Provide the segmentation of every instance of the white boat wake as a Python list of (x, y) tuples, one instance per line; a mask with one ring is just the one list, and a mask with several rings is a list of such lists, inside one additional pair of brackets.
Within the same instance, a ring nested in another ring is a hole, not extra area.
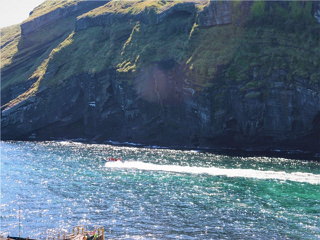
[(207, 174), (213, 176), (241, 177), (245, 178), (266, 179), (272, 179), (286, 181), (291, 181), (308, 183), (313, 184), (320, 184), (320, 175), (316, 174), (300, 172), (293, 172), (289, 173), (281, 171), (268, 171), (249, 169), (229, 169), (213, 167), (192, 167), (188, 166), (168, 165), (163, 165), (148, 163), (138, 161), (134, 161), (122, 162), (119, 161), (115, 162), (107, 162), (104, 166), (108, 168), (129, 169), (133, 169), (151, 171), (160, 171), (180, 173), (199, 174)]

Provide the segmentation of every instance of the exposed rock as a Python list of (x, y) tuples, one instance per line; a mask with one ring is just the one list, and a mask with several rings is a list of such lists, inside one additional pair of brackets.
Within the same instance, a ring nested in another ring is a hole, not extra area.
[(159, 23), (163, 21), (164, 19), (169, 17), (172, 15), (184, 14), (195, 15), (196, 13), (195, 3), (189, 2), (185, 2), (187, 3), (181, 3), (177, 4), (170, 8), (157, 15), (157, 23)]
[[(28, 139), (32, 134), (41, 140), (50, 137), (59, 137), (74, 138), (79, 137), (107, 139), (154, 144), (173, 145), (178, 143), (182, 145), (193, 146), (196, 138), (196, 145), (205, 146), (219, 145), (240, 146), (264, 144), (272, 145), (281, 143), (290, 146), (309, 136), (313, 137), (313, 145), (303, 147), (316, 147), (319, 143), (319, 134), (313, 135), (314, 125), (320, 112), (320, 91), (308, 89), (302, 86), (293, 86), (289, 88), (278, 85), (265, 91), (264, 100), (257, 93), (255, 97), (248, 97), (237, 88), (228, 88), (222, 92), (224, 105), (219, 108), (213, 108), (212, 104), (219, 91), (214, 89), (193, 96), (182, 91), (177, 98), (167, 98), (177, 90), (183, 88), (183, 84), (179, 86), (173, 83), (170, 77), (175, 71), (178, 75), (180, 66), (176, 65), (175, 69), (162, 69), (163, 81), (178, 86), (168, 93), (168, 86), (163, 85), (163, 92), (170, 95), (162, 95), (160, 84), (155, 84), (153, 79), (142, 74), (144, 90), (133, 89), (125, 83), (121, 83), (114, 71), (103, 72), (97, 75), (80, 75), (68, 80), (68, 86), (53, 90), (48, 88), (35, 98), (29, 99), (2, 113), (2, 132), (4, 139)], [(152, 72), (160, 66), (156, 64), (152, 68)], [(149, 71), (143, 70), (145, 75)]]
[(314, 16), (318, 22), (319, 24), (320, 22), (320, 3), (318, 2), (314, 2), (313, 5), (314, 12)]
[(167, 18), (173, 15), (179, 14), (196, 15), (196, 11), (195, 4), (190, 2), (184, 2), (176, 4), (172, 7), (165, 10), (163, 12), (157, 13), (152, 9), (147, 8), (143, 11), (137, 14), (125, 13), (127, 14), (119, 13), (112, 13), (108, 12), (95, 17), (89, 16), (84, 16), (78, 19), (76, 23), (76, 29), (77, 31), (86, 29), (90, 27), (99, 26), (107, 26), (117, 22), (122, 22), (139, 21), (146, 24), (158, 24), (162, 22)]
[(210, 3), (205, 7), (203, 11), (199, 13), (199, 19), (198, 17), (199, 26), (206, 27), (208, 27), (218, 25), (228, 24), (232, 23), (232, 3), (229, 1), (210, 1)]

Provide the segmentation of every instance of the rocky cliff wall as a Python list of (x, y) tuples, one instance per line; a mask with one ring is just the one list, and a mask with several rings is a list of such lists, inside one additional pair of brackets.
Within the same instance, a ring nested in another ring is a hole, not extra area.
[[(319, 36), (316, 32), (318, 27), (314, 17), (316, 4), (305, 4), (297, 16), (295, 9), (300, 9), (300, 5), (277, 3), (270, 4), (245, 2), (235, 5), (230, 2), (220, 2), (212, 1), (202, 9), (192, 2), (176, 4), (158, 12), (147, 8), (134, 14), (115, 11), (93, 16), (89, 14), (78, 17), (75, 27), (68, 37), (56, 38), (57, 43), (28, 80), (37, 83), (37, 89), (22, 98), (10, 99), (2, 112), (2, 139), (33, 139), (84, 138), (101, 142), (109, 140), (171, 146), (210, 147), (222, 146), (233, 147), (296, 148), (318, 151), (320, 144), (320, 109)], [(309, 23), (304, 29), (293, 24), (284, 30), (273, 21), (277, 18), (301, 25), (304, 21)], [(15, 70), (9, 67), (4, 78), (11, 79)], [(36, 24), (27, 31), (30, 35), (35, 34)], [(278, 16), (278, 9), (288, 14)], [(17, 88), (20, 84), (12, 83), (11, 89)], [(52, 17), (64, 14), (55, 12)], [(266, 11), (274, 15), (270, 18)], [(9, 96), (6, 89), (4, 95)]]
[[(7, 139), (28, 139), (36, 137), (40, 139), (55, 138), (85, 138), (100, 141), (108, 140), (137, 142), (147, 144), (197, 147), (198, 146), (230, 146), (234, 147), (259, 146), (267, 146), (276, 148), (277, 146), (298, 147), (305, 149), (316, 149), (319, 145), (319, 140), (320, 93), (319, 89), (309, 89), (301, 84), (289, 86), (277, 81), (269, 88), (262, 93), (258, 91), (241, 92), (240, 86), (234, 86), (223, 89), (210, 89), (194, 95), (187, 91), (182, 92), (179, 97), (173, 99), (167, 96), (160, 96), (150, 99), (145, 95), (125, 83), (121, 83), (120, 78), (114, 70), (95, 75), (85, 74), (68, 79), (68, 86), (62, 86), (55, 90), (47, 89), (17, 106), (2, 112), (2, 134)], [(159, 94), (159, 83), (153, 85), (147, 90), (152, 97)], [(161, 71), (165, 78), (169, 79), (172, 71)], [(220, 96), (221, 106), (217, 105), (216, 96)], [(182, 88), (178, 87), (171, 92)]]
[(228, 24), (232, 23), (232, 3), (228, 1), (210, 1), (210, 3), (205, 8), (199, 15), (199, 25), (205, 27), (216, 26), (214, 25)]

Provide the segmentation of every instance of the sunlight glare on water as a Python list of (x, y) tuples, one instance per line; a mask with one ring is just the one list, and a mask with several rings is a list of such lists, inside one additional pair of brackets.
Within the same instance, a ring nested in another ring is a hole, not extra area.
[[(163, 149), (153, 149), (67, 142), (1, 142), (1, 232), (15, 236), (19, 235), (19, 208), (20, 212), (21, 237), (46, 238), (49, 229), (55, 233), (68, 230), (77, 225), (103, 225), (106, 230), (106, 239), (319, 239), (320, 235), (319, 221), (320, 205), (320, 166), (319, 162), (262, 157), (233, 157), (193, 151), (183, 151)], [(124, 162), (105, 162), (109, 157), (122, 158)]]

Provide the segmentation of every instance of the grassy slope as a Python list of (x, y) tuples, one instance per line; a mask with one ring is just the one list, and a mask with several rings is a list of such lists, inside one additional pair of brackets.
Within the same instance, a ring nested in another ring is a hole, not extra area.
[[(1, 82), (1, 91), (6, 93), (10, 92), (10, 89), (20, 83), (20, 87), (27, 82), (34, 82), (30, 88), (4, 106), (13, 105), (33, 95), (38, 91), (40, 82), (42, 78), (38, 78), (39, 69), (44, 69), (45, 64), (51, 59), (52, 55), (51, 53), (54, 48), (59, 48), (59, 44), (71, 33), (74, 28), (75, 16), (71, 16), (59, 19), (53, 24), (43, 26), (36, 31), (31, 33), (25, 38), (21, 38), (20, 34), (20, 26), (18, 25), (11, 29), (2, 29), (1, 32), (3, 32), (2, 43), (8, 39), (14, 39), (11, 43), (1, 48), (2, 57), (1, 62), (1, 71), (6, 72), (3, 75)], [(25, 22), (30, 21), (40, 16), (60, 8), (64, 8), (79, 3), (75, 0), (60, 0), (62, 1), (47, 0), (37, 7), (31, 12), (29, 18)]]
[[(258, 68), (265, 76), (270, 75), (273, 70), (285, 70), (289, 72), (287, 79), (300, 78), (308, 79), (312, 81), (319, 81), (319, 37), (315, 32), (319, 25), (312, 19), (302, 15), (294, 17), (294, 9), (288, 11), (281, 7), (276, 5), (277, 9), (261, 10), (254, 5), (247, 24), (242, 26), (228, 25), (202, 29), (196, 26), (191, 29), (192, 23), (190, 19), (182, 18), (170, 19), (163, 23), (156, 26), (150, 26), (138, 23), (124, 24), (118, 24), (104, 28), (98, 27), (86, 30), (75, 34), (74, 46), (57, 56), (55, 60), (55, 64), (61, 65), (63, 70), (59, 70), (55, 79), (64, 79), (80, 71), (87, 72), (97, 72), (107, 67), (117, 68), (119, 72), (134, 71), (152, 62), (172, 58), (183, 64), (187, 64), (197, 83), (203, 86), (209, 86), (219, 69), (223, 68), (224, 78), (229, 78), (236, 82), (249, 81), (250, 72), (254, 68)], [(127, 5), (115, 10), (111, 8), (107, 11), (130, 11), (141, 9), (140, 2), (131, 2)], [(290, 25), (295, 27), (291, 29), (286, 29), (280, 25), (279, 21)], [(269, 24), (266, 19), (279, 17), (283, 18)], [(74, 55), (68, 61), (64, 58), (76, 49), (78, 49)], [(119, 7), (121, 3), (108, 3)], [(152, 1), (153, 5), (159, 4), (159, 1)], [(307, 9), (309, 5), (301, 9)], [(144, 6), (148, 6), (146, 1)], [(160, 9), (164, 9), (163, 4)], [(101, 8), (105, 9), (107, 5)]]
[[(27, 40), (21, 39), (21, 30), (19, 25), (16, 25), (1, 29), (1, 45), (7, 44), (1, 49), (1, 69), (6, 70), (6, 67), (14, 68), (20, 65), (15, 71), (11, 72), (2, 79), (1, 90), (6, 91), (6, 89), (12, 85), (26, 81), (27, 81), (40, 64), (46, 59), (53, 48), (58, 45), (61, 40), (60, 37), (64, 39), (63, 35), (68, 36), (64, 34), (72, 31), (73, 27), (72, 20), (73, 22), (73, 17), (59, 20), (52, 26), (46, 26), (28, 36)], [(29, 17), (25, 22), (29, 21), (37, 17), (45, 14), (56, 9), (72, 5), (77, 2), (73, 0), (66, 0), (58, 1), (48, 0), (43, 3), (34, 9)], [(47, 49), (44, 53), (40, 55), (36, 53), (42, 48)], [(52, 39), (57, 39), (56, 41), (52, 42)]]
[(11, 101), (8, 105), (13, 105), (33, 95), (38, 91), (39, 79), (34, 79), (35, 71), (46, 62), (52, 50), (58, 46), (70, 33), (74, 28), (74, 15), (69, 17), (60, 19), (53, 25), (47, 25), (42, 27), (37, 31), (34, 32), (24, 39), (20, 35), (20, 26), (17, 25), (13, 28), (1, 30), (2, 36), (3, 34), (1, 45), (5, 42), (3, 40), (9, 41), (12, 39), (14, 40), (1, 49), (1, 71), (5, 72), (7, 73), (2, 75), (1, 84), (1, 91), (6, 92), (10, 91), (10, 88), (18, 84), (22, 84), (30, 80), (34, 82), (30, 89), (26, 89), (26, 92)]
[(137, 69), (149, 63), (165, 59), (172, 58), (180, 62), (186, 58), (186, 50), (189, 39), (189, 32), (192, 26), (190, 19), (176, 18), (174, 17), (156, 27), (138, 23), (118, 23), (106, 28), (100, 27), (90, 28), (84, 31), (76, 32), (73, 37), (73, 44), (56, 53), (54, 58), (47, 62), (49, 68), (59, 69), (51, 79), (47, 79), (44, 84), (57, 83), (62, 81), (73, 75), (83, 72), (88, 72), (92, 73), (101, 71), (106, 68), (115, 68), (120, 72), (133, 72)]
[(46, 14), (59, 8), (63, 8), (69, 6), (74, 5), (78, 2), (75, 0), (57, 0), (59, 1), (53, 0), (47, 0), (41, 4), (34, 9), (31, 13), (28, 19), (24, 21), (26, 22), (30, 21), (42, 15)]
[[(38, 31), (29, 36), (27, 40), (29, 44), (24, 44), (24, 40), (20, 38), (20, 34), (16, 37), (14, 42), (11, 44), (14, 46), (9, 46), (2, 49), (2, 69), (5, 70), (8, 68), (14, 68), (15, 70), (11, 72), (2, 79), (1, 89), (4, 90), (11, 85), (26, 81), (40, 64), (48, 55), (53, 48), (58, 45), (61, 40), (63, 40), (72, 29), (72, 24), (69, 23), (73, 21), (73, 18), (60, 19), (54, 26), (46, 26), (42, 28)], [(43, 54), (38, 54), (38, 50), (42, 50)], [(56, 41), (51, 42), (53, 38)]]
[(110, 13), (128, 14), (126, 13), (134, 14), (138, 14), (142, 12), (147, 9), (154, 9), (158, 13), (162, 12), (167, 9), (177, 4), (184, 2), (194, 2), (198, 4), (199, 8), (207, 4), (208, 0), (145, 0), (125, 1), (113, 0), (108, 3), (102, 6), (82, 15), (81, 17), (94, 17), (105, 14)]
[[(189, 19), (177, 18), (173, 17), (166, 22), (156, 27), (138, 23), (117, 23), (105, 28), (101, 27), (90, 28), (84, 31), (76, 32), (73, 36), (73, 44), (64, 49), (48, 61), (44, 62), (47, 66), (41, 69), (47, 69), (54, 68), (58, 70), (54, 76), (46, 80), (43, 84), (61, 83), (64, 79), (82, 72), (99, 72), (106, 68), (115, 68), (120, 72), (132, 72), (146, 64), (164, 59), (172, 58), (179, 62), (183, 61), (186, 57), (189, 37), (193, 22)], [(92, 17), (109, 12), (118, 13), (130, 13), (135, 14), (139, 13), (148, 7), (155, 8), (158, 13), (183, 1), (160, 1), (148, 0), (146, 1), (113, 1), (86, 14), (82, 15)], [(40, 79), (46, 72), (42, 70), (42, 74), (38, 71)], [(201, 5), (208, 3), (205, 1), (201, 1)]]
[[(320, 65), (319, 26), (310, 14), (310, 3), (299, 5), (292, 3), (285, 7), (275, 3), (268, 6), (262, 2), (255, 2), (246, 18), (245, 24), (220, 26), (208, 28), (200, 28), (189, 18), (173, 17), (156, 26), (151, 26), (136, 22), (126, 23), (119, 23), (104, 27), (95, 27), (74, 33), (56, 48), (34, 73), (33, 77), (38, 78), (38, 84), (48, 85), (59, 84), (70, 77), (83, 72), (99, 72), (107, 68), (115, 68), (118, 72), (133, 73), (153, 62), (168, 59), (173, 59), (189, 68), (189, 74), (199, 88), (215, 85), (221, 86), (231, 84), (240, 84), (245, 89), (255, 89), (267, 84), (266, 80), (275, 70), (284, 70), (288, 73), (280, 81), (292, 82), (298, 79), (305, 79), (311, 83), (320, 83)], [(93, 17), (107, 12), (138, 13), (148, 6), (156, 7), (159, 13), (174, 2), (150, 1), (115, 2), (114, 1), (92, 11), (85, 15)], [(254, 71), (265, 77), (261, 79), (253, 79)], [(237, 23), (237, 8), (238, 4), (234, 4), (234, 18)], [(49, 78), (44, 75), (47, 71), (51, 73)]]
[(20, 26), (18, 25), (12, 25), (14, 26), (4, 27), (6, 28), (1, 28), (1, 57), (0, 68), (2, 68), (11, 63), (12, 63), (12, 59), (15, 54), (17, 53), (18, 49), (18, 45), (20, 38), (21, 31), (20, 30)]

